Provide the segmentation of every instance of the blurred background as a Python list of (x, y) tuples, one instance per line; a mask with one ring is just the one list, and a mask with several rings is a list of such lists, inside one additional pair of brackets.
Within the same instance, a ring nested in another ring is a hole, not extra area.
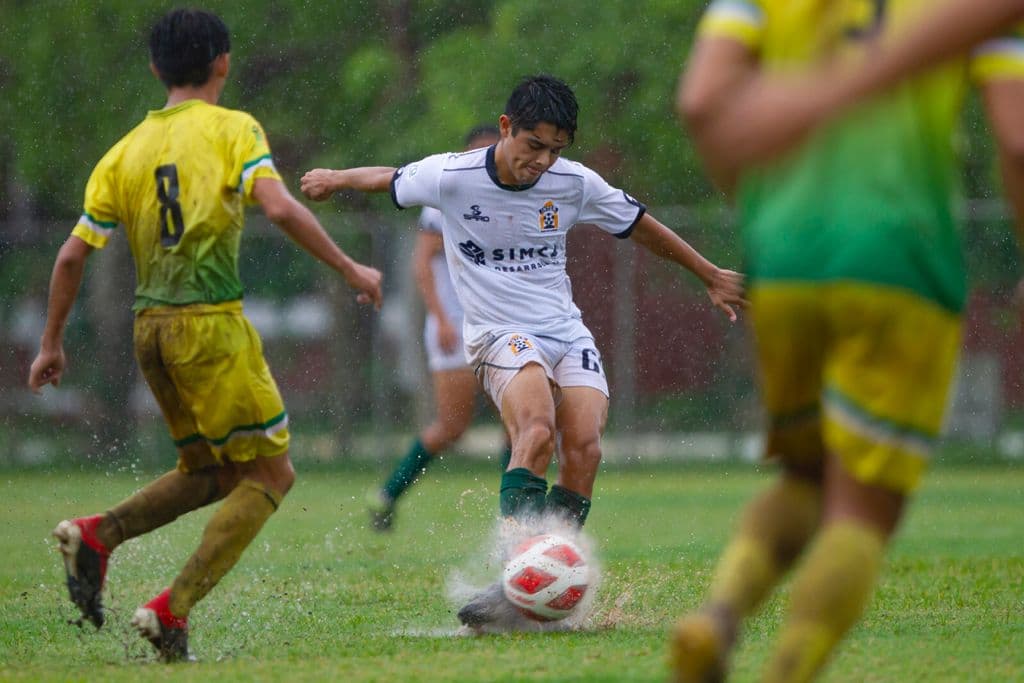
[[(604, 0), (594, 3), (535, 0), (349, 0), (334, 3), (254, 1), (204, 3), (226, 21), (232, 34), (232, 73), (221, 104), (250, 112), (265, 126), (279, 171), (296, 194), (301, 173), (316, 166), (398, 165), (432, 153), (460, 149), (464, 132), (479, 122), (496, 122), (510, 89), (523, 76), (542, 71), (558, 75), (575, 88), (581, 107), (576, 143), (565, 156), (584, 162), (648, 205), (652, 212), (721, 266), (742, 269), (730, 209), (710, 185), (672, 111), (673, 92), (704, 2), (676, 0)], [(49, 274), (57, 251), (79, 217), (87, 175), (105, 151), (166, 97), (147, 67), (148, 28), (170, 5), (142, 0), (80, 2), (0, 0), (0, 381), (0, 466), (38, 466), (86, 460), (142, 467), (175, 457), (164, 424), (136, 369), (131, 349), (133, 266), (123, 237), (93, 256), (66, 338), (69, 365), (64, 385), (35, 397), (23, 386), (43, 327)], [(417, 211), (397, 212), (387, 198), (346, 195), (313, 209), (345, 250), (385, 271), (386, 304), (380, 314), (357, 307), (342, 280), (302, 252), (257, 213), (249, 215), (241, 259), (247, 313), (263, 336), (268, 359), (290, 410), (294, 460), (332, 462), (394, 456), (429, 415), (432, 405), (422, 349), (422, 311), (409, 270)], [(569, 269), (577, 301), (602, 350), (613, 394), (606, 450), (610, 460), (626, 462), (667, 458), (752, 458), (758, 450), (760, 422), (749, 335), (743, 324), (729, 325), (711, 309), (696, 280), (627, 244), (582, 225), (570, 234)], [(982, 114), (972, 98), (962, 130), (965, 241), (971, 284), (963, 362), (948, 429), (955, 452), (984, 460), (1024, 459), (1024, 328), (1010, 297), (1021, 268)], [(466, 455), (497, 455), (501, 434), (490, 408), (481, 404), (479, 423), (458, 448)]]

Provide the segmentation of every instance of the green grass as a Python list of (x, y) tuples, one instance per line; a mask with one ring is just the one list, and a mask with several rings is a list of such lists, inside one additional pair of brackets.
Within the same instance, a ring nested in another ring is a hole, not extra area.
[[(201, 511), (118, 549), (108, 575), (109, 622), (100, 633), (66, 624), (77, 615), (66, 598), (62, 570), (48, 533), (58, 519), (103, 510), (150, 479), (149, 474), (82, 471), (0, 472), (0, 680), (155, 680), (281, 681), (664, 681), (665, 632), (677, 616), (698, 603), (738, 508), (769, 476), (745, 466), (637, 467), (603, 472), (587, 530), (598, 545), (604, 575), (591, 631), (457, 639), (453, 606), (444, 598), (449, 574), (470, 564), (487, 543), (496, 506), (496, 474), (458, 462), (429, 473), (404, 502), (393, 534), (377, 535), (367, 529), (362, 500), (375, 475), (355, 470), (303, 471), (293, 492), (237, 566), (192, 613), (192, 645), (200, 664), (169, 666), (153, 663), (148, 648), (126, 626), (134, 607), (167, 585), (198, 539), (209, 511)], [(1024, 469), (958, 466), (931, 473), (892, 549), (875, 601), (822, 678), (827, 681), (1003, 681), (1024, 679)], [(734, 661), (735, 681), (756, 680), (784, 610), (784, 590), (748, 626)]]

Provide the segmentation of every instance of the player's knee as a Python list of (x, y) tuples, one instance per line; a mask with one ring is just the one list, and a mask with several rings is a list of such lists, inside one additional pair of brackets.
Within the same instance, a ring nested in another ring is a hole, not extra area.
[(561, 445), (561, 460), (568, 465), (579, 468), (596, 468), (601, 460), (602, 454), (599, 435), (595, 435), (582, 439), (567, 439), (564, 434)]
[(517, 440), (526, 445), (528, 449), (539, 454), (552, 452), (554, 448), (555, 428), (553, 421), (542, 417), (534, 417), (520, 431)]

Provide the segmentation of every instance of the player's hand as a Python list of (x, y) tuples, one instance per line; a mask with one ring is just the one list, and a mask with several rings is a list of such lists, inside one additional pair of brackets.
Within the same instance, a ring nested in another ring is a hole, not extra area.
[(47, 349), (41, 348), (30, 369), (28, 384), (33, 393), (40, 394), (45, 384), (59, 385), (65, 366), (65, 356), (62, 346), (55, 349)]
[(449, 320), (443, 317), (438, 319), (438, 342), (442, 350), (446, 353), (450, 354), (456, 350), (459, 338), (458, 333)]
[(301, 191), (308, 198), (315, 201), (323, 201), (331, 197), (335, 189), (334, 177), (335, 171), (328, 169), (321, 169), (317, 168), (307, 172), (301, 179)]
[(729, 270), (716, 269), (710, 282), (707, 286), (707, 290), (712, 303), (726, 314), (731, 322), (735, 322), (737, 318), (736, 308), (746, 308), (750, 304), (744, 297), (744, 274)]
[(357, 300), (359, 304), (373, 304), (376, 310), (380, 310), (382, 302), (382, 273), (375, 268), (356, 263), (351, 271), (345, 277), (349, 285), (358, 291)]

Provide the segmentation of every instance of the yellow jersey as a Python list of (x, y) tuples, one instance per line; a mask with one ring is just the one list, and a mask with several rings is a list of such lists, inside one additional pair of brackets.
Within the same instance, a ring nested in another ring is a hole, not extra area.
[(238, 255), (245, 203), (253, 203), (252, 190), (256, 178), (280, 179), (272, 161), (269, 146), (261, 126), (251, 115), (192, 99), (166, 109), (149, 112), (146, 118), (107, 152), (94, 169), (86, 187), (84, 212), (72, 233), (95, 248), (103, 248), (118, 225), (125, 227), (137, 273), (134, 311), (156, 306), (218, 303), (242, 298), (242, 288), (238, 272)]

